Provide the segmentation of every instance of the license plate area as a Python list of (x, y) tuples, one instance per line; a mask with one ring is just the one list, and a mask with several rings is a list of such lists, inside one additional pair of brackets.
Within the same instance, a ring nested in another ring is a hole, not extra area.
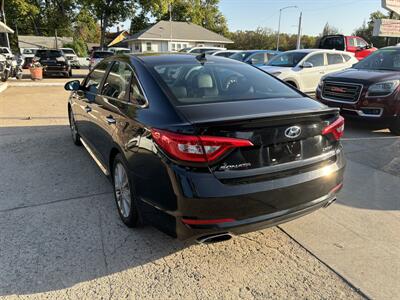
[(295, 142), (290, 142), (272, 145), (267, 148), (269, 160), (270, 160), (270, 165), (274, 165), (284, 163), (290, 162), (302, 159), (302, 146), (301, 141), (293, 141)]

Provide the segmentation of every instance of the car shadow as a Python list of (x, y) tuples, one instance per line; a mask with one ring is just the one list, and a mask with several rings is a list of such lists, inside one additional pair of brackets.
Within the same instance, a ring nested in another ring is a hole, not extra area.
[[(119, 218), (108, 179), (102, 174), (83, 147), (75, 147), (71, 140), (68, 126), (0, 127), (0, 190), (0, 267), (0, 296), (13, 295), (24, 295), (59, 290), (134, 268), (141, 268), (150, 263), (156, 267), (160, 259), (165, 260), (170, 255), (183, 255), (184, 250), (193, 247), (193, 241), (183, 242), (172, 238), (149, 226), (131, 229), (123, 225)], [(342, 198), (361, 199), (356, 201), (340, 201), (344, 205), (374, 209), (383, 209), (392, 210), (400, 208), (398, 201), (384, 202), (380, 207), (375, 205), (375, 201), (382, 201), (380, 195), (370, 193), (364, 185), (369, 184), (364, 177), (371, 176), (357, 165), (357, 169), (351, 166), (347, 178), (358, 178), (356, 182), (346, 182)], [(229, 255), (233, 241), (229, 241), (219, 250), (224, 257)], [(389, 196), (390, 185), (386, 185), (381, 194)], [(370, 197), (373, 201), (364, 201)]]

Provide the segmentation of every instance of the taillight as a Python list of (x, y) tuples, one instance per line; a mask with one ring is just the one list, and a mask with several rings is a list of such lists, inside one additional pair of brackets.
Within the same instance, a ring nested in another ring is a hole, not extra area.
[(152, 129), (151, 133), (154, 140), (167, 154), (179, 160), (185, 161), (202, 163), (215, 161), (231, 149), (241, 147), (248, 147), (253, 145), (250, 141), (242, 139), (208, 136), (199, 136), (179, 134), (156, 129)]
[(343, 136), (344, 132), (344, 118), (341, 116), (339, 116), (339, 118), (329, 125), (322, 130), (322, 134), (325, 135), (327, 135), (332, 134), (335, 140), (337, 140), (337, 141)]

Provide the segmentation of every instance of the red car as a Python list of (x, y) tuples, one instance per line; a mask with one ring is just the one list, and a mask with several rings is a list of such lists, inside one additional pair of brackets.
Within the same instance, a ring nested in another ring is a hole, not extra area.
[(356, 36), (332, 35), (326, 35), (321, 38), (319, 42), (318, 48), (323, 49), (333, 49), (355, 53), (355, 57), (359, 60), (363, 59), (378, 49), (372, 46), (374, 45), (367, 43), (363, 38)]

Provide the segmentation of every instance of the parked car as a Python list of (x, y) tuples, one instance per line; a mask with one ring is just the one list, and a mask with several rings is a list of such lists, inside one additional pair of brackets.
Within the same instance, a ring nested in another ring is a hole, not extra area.
[(96, 50), (98, 51), (93, 51), (90, 58), (89, 59), (89, 71), (101, 61), (105, 58), (114, 55), (114, 52), (105, 50)]
[(38, 48), (20, 48), (21, 58), (23, 58), (24, 62), (23, 61), (23, 66), (22, 66), (24, 69), (29, 68), (29, 67), (32, 62)]
[(38, 61), (43, 67), (43, 76), (54, 75), (62, 75), (67, 78), (72, 76), (72, 71), (70, 63), (64, 55), (63, 51), (58, 49), (38, 49), (35, 55), (36, 55), (34, 59)]
[(299, 50), (288, 51), (276, 56), (269, 62), (267, 66), (261, 67), (261, 69), (275, 76), (302, 91), (306, 93), (314, 93), (317, 86), (322, 76), (331, 73), (348, 68), (358, 61), (353, 54), (341, 51), (316, 49), (305, 49)]
[(210, 55), (217, 56), (225, 57), (229, 57), (234, 54), (238, 52), (240, 52), (240, 50), (212, 50), (214, 51), (206, 52), (206, 53)]
[(250, 64), (258, 67), (266, 65), (273, 57), (280, 53), (279, 51), (269, 50), (244, 50), (246, 51), (241, 51), (234, 54), (230, 56), (230, 58)]
[(384, 121), (390, 129), (393, 134), (400, 135), (400, 46), (383, 48), (375, 52), (349, 69), (326, 76), (322, 79), (317, 89), (316, 94), (317, 99), (329, 106), (340, 108), (342, 113), (346, 115), (355, 116), (369, 121), (374, 120)]
[(330, 108), (308, 97), (266, 73), (247, 64), (215, 56), (174, 54), (119, 56), (106, 58), (93, 69), (82, 83), (75, 81), (68, 82), (64, 88), (72, 91), (68, 104), (71, 133), (75, 144), (83, 144), (104, 173), (110, 177), (119, 214), (123, 222), (132, 228), (141, 221), (152, 224), (170, 235), (183, 239), (194, 237), (203, 242), (213, 242), (229, 239), (231, 234), (241, 233), (271, 226), (303, 215), (332, 203), (342, 185), (345, 164), (340, 139), (343, 133), (344, 119), (339, 116), (339, 110)]
[(80, 69), (80, 63), (77, 55), (73, 49), (71, 48), (61, 48), (66, 58), (69, 62), (72, 68)]
[(14, 56), (11, 50), (9, 49), (11, 48), (5, 47), (0, 47), (0, 54), (4, 56), (8, 59), (13, 58)]
[(321, 49), (332, 49), (350, 52), (354, 53), (356, 58), (360, 61), (378, 49), (372, 46), (374, 45), (367, 43), (363, 38), (356, 36), (332, 35), (326, 35), (320, 39), (317, 47)]
[(218, 47), (198, 46), (200, 47), (192, 47), (184, 48), (178, 51), (181, 52), (192, 53), (197, 54), (195, 53), (199, 54), (208, 52), (218, 50), (226, 50), (226, 48)]
[(115, 54), (127, 54), (131, 53), (131, 49), (127, 48), (119, 47), (111, 47), (107, 49), (109, 50), (107, 51), (110, 51), (114, 53)]

